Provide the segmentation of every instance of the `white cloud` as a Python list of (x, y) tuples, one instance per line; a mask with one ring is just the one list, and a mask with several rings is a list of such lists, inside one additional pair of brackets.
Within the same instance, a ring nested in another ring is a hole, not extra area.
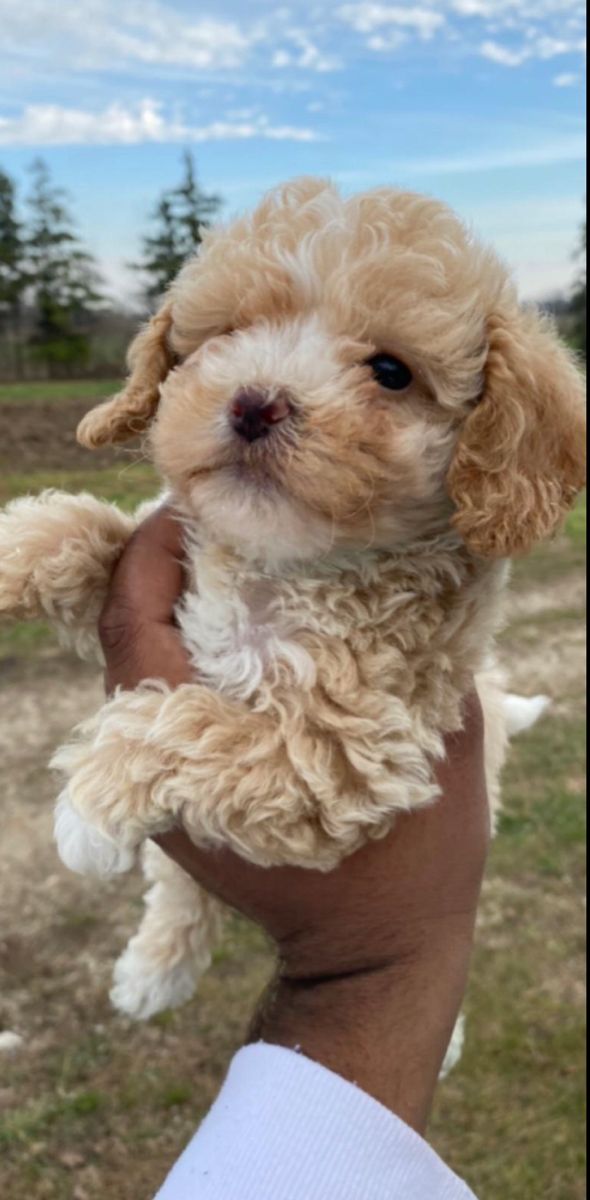
[(313, 70), (321, 73), (330, 72), (339, 68), (341, 64), (339, 59), (332, 55), (324, 54), (305, 31), (296, 29), (289, 31), (289, 39), (297, 51), (289, 56), (291, 64), (303, 69)]
[(528, 30), (526, 34), (527, 41), (518, 50), (492, 40), (488, 40), (481, 44), (479, 51), (482, 56), (495, 63), (509, 67), (517, 67), (532, 59), (549, 60), (556, 57), (566, 55), (584, 53), (586, 46), (585, 39), (579, 38), (569, 39), (553, 37), (548, 35), (539, 35), (535, 30)]
[(519, 51), (514, 51), (507, 47), (492, 41), (485, 41), (480, 48), (480, 54), (485, 58), (495, 63), (509, 67), (517, 67), (521, 65), (530, 57), (530, 52), (526, 48)]
[(293, 58), (291, 54), (284, 50), (278, 50), (273, 54), (272, 61), (272, 65), (278, 68), (282, 68), (291, 66), (293, 62)]
[[(337, 16), (366, 41), (365, 45), (375, 53), (394, 50), (405, 44), (411, 39), (429, 40), (436, 36), (443, 37), (456, 46), (462, 43), (468, 53), (477, 53), (498, 65), (515, 68), (531, 60), (549, 60), (560, 55), (577, 54), (585, 51), (583, 0), (431, 0), (430, 4), (388, 4), (373, 0), (363, 0), (358, 3), (350, 3), (336, 9)], [(474, 28), (483, 37), (481, 42), (474, 41), (471, 32)]]
[(567, 39), (548, 36), (540, 36), (534, 44), (534, 49), (539, 58), (544, 59), (549, 59), (565, 54), (580, 53), (584, 54), (586, 50), (586, 43), (585, 39)]
[(258, 116), (260, 110), (256, 107), (244, 107), (229, 110), (226, 115), (228, 120), (235, 121), (248, 121)]
[(470, 16), (489, 17), (493, 15), (494, 6), (494, 0), (455, 0), (452, 4), (452, 9), (461, 15), (466, 16)]
[(374, 34), (367, 39), (367, 46), (374, 51), (381, 52), (389, 52), (397, 49), (407, 42), (407, 35), (400, 31), (391, 30), (384, 34)]
[(429, 8), (414, 6), (391, 6), (378, 3), (364, 2), (364, 3), (345, 5), (338, 10), (338, 15), (357, 32), (370, 34), (391, 26), (410, 31), (425, 39), (432, 37), (445, 23), (444, 15)]
[(250, 6), (244, 4), (239, 18), (222, 15), (223, 3), (210, 3), (212, 15), (180, 10), (174, 0), (59, 0), (0, 0), (0, 26), (3, 38), (3, 52), (10, 57), (29, 63), (32, 48), (35, 56), (63, 64), (69, 73), (87, 70), (108, 71), (124, 66), (137, 72), (147, 68), (224, 72), (245, 68), (252, 60), (321, 73), (334, 70), (340, 65), (336, 56), (323, 50), (314, 39), (315, 19), (303, 28), (293, 28), (289, 10), (268, 8), (260, 17), (253, 14)]
[(552, 81), (554, 86), (560, 88), (567, 88), (576, 86), (580, 81), (580, 77), (577, 73), (562, 73), (554, 77)]
[(484, 19), (493, 19), (499, 23), (509, 23), (513, 26), (522, 25), (531, 20), (537, 22), (556, 19), (562, 24), (565, 20), (580, 19), (585, 15), (585, 0), (450, 0), (450, 9), (462, 16)]
[(318, 46), (307, 31), (302, 29), (289, 27), (281, 32), (280, 41), (285, 43), (273, 52), (271, 60), (272, 65), (277, 68), (296, 68), (324, 73), (339, 69), (342, 65), (340, 59), (336, 55), (324, 53)]
[(68, 68), (108, 69), (120, 63), (185, 67), (196, 69), (230, 69), (240, 65), (253, 47), (264, 38), (264, 30), (259, 24), (245, 28), (233, 20), (213, 17), (188, 18), (160, 0), (63, 0), (58, 5), (45, 0), (0, 0), (0, 16), (5, 52), (18, 55), (26, 46), (38, 48), (40, 43), (46, 55), (56, 53), (61, 61), (67, 55)]
[(546, 60), (583, 50), (584, 0), (399, 0), (388, 4), (387, 0), (325, 0), (324, 5), (304, 5), (303, 0), (291, 0), (289, 7), (249, 4), (235, 0), (206, 0), (194, 5), (175, 0), (0, 0), (3, 57), (14, 79), (65, 78), (100, 73), (125, 73), (128, 80), (149, 77), (146, 87), (155, 92), (156, 80), (184, 80), (205, 74), (207, 81), (240, 84), (274, 66), (264, 79), (266, 86), (295, 85), (299, 74), (324, 75), (350, 64), (358, 41), (372, 54), (396, 51), (402, 45), (439, 39), (469, 54), (480, 54), (499, 65), (515, 67), (534, 59)]
[(55, 105), (28, 105), (17, 117), (0, 117), (0, 145), (128, 145), (142, 143), (199, 142), (256, 139), (310, 142), (321, 140), (320, 134), (311, 129), (288, 125), (273, 125), (265, 115), (259, 115), (252, 119), (236, 119), (218, 120), (205, 125), (194, 125), (165, 115), (161, 104), (151, 99), (146, 99), (133, 108), (115, 102), (99, 113)]

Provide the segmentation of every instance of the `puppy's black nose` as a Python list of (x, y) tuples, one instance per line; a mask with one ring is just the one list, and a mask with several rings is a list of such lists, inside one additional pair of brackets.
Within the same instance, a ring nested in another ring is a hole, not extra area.
[(274, 426), (288, 417), (292, 411), (292, 406), (287, 393), (281, 390), (270, 395), (262, 389), (246, 388), (241, 390), (234, 396), (230, 409), (230, 420), (233, 429), (248, 442), (252, 442), (268, 435)]

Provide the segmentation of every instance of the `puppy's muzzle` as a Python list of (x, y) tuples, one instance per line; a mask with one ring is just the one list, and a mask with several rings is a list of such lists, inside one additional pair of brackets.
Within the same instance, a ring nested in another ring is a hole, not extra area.
[(271, 393), (262, 389), (246, 388), (239, 391), (234, 397), (231, 403), (229, 417), (232, 428), (241, 437), (250, 443), (268, 436), (272, 429), (288, 418), (294, 410), (288, 392), (281, 390)]

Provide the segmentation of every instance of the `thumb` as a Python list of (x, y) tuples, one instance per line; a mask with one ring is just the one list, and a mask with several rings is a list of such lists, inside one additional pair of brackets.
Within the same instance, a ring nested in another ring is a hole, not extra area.
[(117, 687), (132, 689), (145, 679), (161, 679), (172, 687), (191, 680), (193, 676), (189, 657), (182, 643), (175, 624), (174, 611), (184, 586), (182, 534), (178, 519), (170, 509), (162, 508), (147, 519), (134, 534), (114, 570), (108, 594), (99, 622), (99, 634), (106, 664), (106, 686), (109, 693)]

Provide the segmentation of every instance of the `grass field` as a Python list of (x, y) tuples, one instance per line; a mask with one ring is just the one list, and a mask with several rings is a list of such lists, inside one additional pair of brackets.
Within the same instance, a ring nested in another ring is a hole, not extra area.
[[(59, 865), (49, 837), (54, 784), (44, 767), (52, 747), (77, 719), (97, 706), (102, 686), (96, 673), (63, 654), (43, 624), (0, 626), (0, 751), (2, 755), (3, 833), (0, 849), (0, 1027), (17, 1031), (25, 1040), (19, 1054), (0, 1061), (0, 1193), (15, 1200), (147, 1200), (209, 1104), (271, 967), (272, 957), (260, 933), (235, 917), (198, 998), (184, 1009), (136, 1027), (110, 1011), (107, 998), (110, 965), (139, 918), (142, 882), (135, 875), (107, 886), (70, 875)], [(467, 1006), (467, 1046), (462, 1063), (440, 1088), (430, 1133), (434, 1145), (484, 1200), (582, 1200), (585, 1195), (583, 1139), (584, 1071), (584, 594), (585, 504), (578, 505), (561, 537), (516, 567), (506, 629), (499, 647), (513, 686), (525, 692), (545, 691), (553, 697), (552, 713), (513, 746), (505, 780), (505, 809), (488, 872)], [(49, 485), (86, 489), (129, 506), (151, 491), (150, 468), (113, 456), (98, 467), (90, 454), (63, 473), (44, 466), (42, 454), (17, 475), (15, 454), (0, 486), (3, 499)], [(50, 401), (63, 413), (62, 434), (66, 439), (65, 412), (96, 398), (78, 384), (76, 394)], [(16, 397), (34, 427), (37, 409), (48, 397)]]
[(121, 385), (120, 380), (113, 379), (90, 380), (30, 381), (6, 383), (0, 383), (0, 405), (11, 403), (19, 403), (25, 405), (43, 404), (47, 403), (60, 404), (66, 401), (82, 397), (90, 403), (103, 399), (114, 393)]
[[(143, 500), (153, 496), (157, 489), (155, 472), (146, 463), (130, 463), (100, 470), (84, 469), (7, 473), (0, 480), (0, 503), (5, 503), (14, 498), (30, 492), (37, 492), (49, 487), (75, 493), (88, 491), (103, 499), (117, 504), (127, 510), (132, 510)], [(90, 458), (89, 467), (93, 465)]]

